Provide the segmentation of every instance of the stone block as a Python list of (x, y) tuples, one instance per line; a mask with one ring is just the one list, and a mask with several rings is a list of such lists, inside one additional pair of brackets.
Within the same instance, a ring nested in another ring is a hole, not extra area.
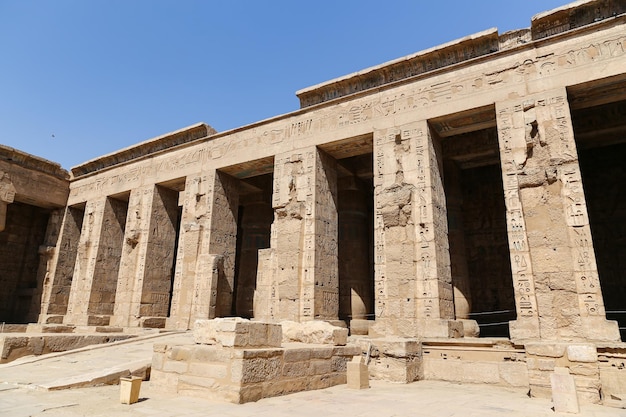
[(193, 336), (195, 344), (205, 344), (214, 345), (220, 343), (218, 342), (216, 324), (213, 320), (200, 319), (195, 321), (193, 328)]
[(240, 382), (244, 384), (269, 381), (278, 379), (281, 373), (281, 368), (282, 362), (280, 358), (271, 358), (267, 359), (261, 358), (255, 358), (257, 359), (245, 360), (243, 363), (241, 370), (241, 378)]
[[(308, 361), (311, 357), (312, 349), (308, 348), (299, 348), (291, 349), (287, 348), (284, 352), (283, 358), (285, 362), (293, 362)], [(332, 349), (331, 352), (332, 355)]]
[(193, 333), (195, 343), (201, 344), (218, 345), (226, 347), (244, 348), (247, 347), (280, 347), (282, 340), (282, 330), (280, 325), (276, 324), (260, 322), (253, 322), (249, 320), (240, 318), (219, 318), (211, 320), (196, 320)]
[(263, 398), (264, 398), (263, 387), (261, 384), (256, 384), (251, 386), (241, 387), (239, 394), (239, 403), (242, 404), (249, 402), (255, 402)]
[(310, 362), (309, 371), (311, 375), (321, 375), (328, 374), (332, 372), (331, 363), (327, 360), (311, 360)]
[(360, 356), (354, 356), (351, 361), (347, 363), (347, 372), (346, 376), (347, 380), (347, 384), (349, 388), (358, 389), (362, 389), (369, 388), (369, 374), (368, 367)]
[(191, 346), (173, 346), (167, 353), (167, 358), (176, 361), (188, 361), (191, 356)]
[(597, 350), (595, 345), (589, 344), (580, 344), (575, 345), (571, 345), (567, 346), (567, 356), (569, 361), (574, 362), (580, 362), (593, 363), (597, 362)]
[(213, 378), (201, 376), (187, 374), (185, 375), (179, 375), (179, 390), (183, 389), (187, 390), (192, 389), (196, 389), (201, 390), (217, 388), (221, 386), (220, 382)]
[(224, 379), (228, 377), (228, 366), (226, 363), (222, 364), (208, 363), (203, 363), (193, 362), (189, 364), (189, 375), (197, 376), (219, 380)]
[(281, 321), (283, 336), (283, 343), (296, 342), (316, 344), (329, 344), (342, 346), (347, 344), (348, 329), (337, 327), (323, 321), (312, 321), (299, 323), (290, 321)]
[(494, 362), (463, 362), (462, 367), (462, 382), (475, 383), (479, 383), (498, 384), (500, 381), (499, 374), (498, 363)]
[(555, 412), (575, 413), (579, 413), (580, 410), (573, 376), (571, 376), (566, 368), (556, 367), (554, 372), (550, 375), (552, 394), (552, 399), (554, 406)]
[(153, 353), (151, 365), (151, 369), (156, 370), (161, 370), (163, 369), (163, 365), (165, 361), (165, 357), (164, 353), (155, 351)]
[(564, 357), (567, 345), (565, 344), (549, 343), (526, 343), (525, 346), (526, 353), (530, 355), (548, 357), (557, 358)]
[(164, 372), (166, 372), (182, 374), (186, 373), (188, 370), (188, 364), (187, 362), (183, 362), (171, 360), (165, 360), (165, 361), (162, 368)]
[(282, 371), (282, 376), (289, 378), (304, 377), (310, 374), (310, 366), (308, 361), (304, 361), (306, 362), (302, 362), (284, 363)]
[(499, 375), (501, 383), (515, 387), (528, 387), (529, 385), (528, 371), (526, 365), (522, 362), (506, 362), (499, 364)]
[(315, 348), (310, 350), (310, 355), (311, 359), (326, 359), (331, 358), (334, 352), (334, 348), (330, 347), (317, 347)]
[(359, 319), (354, 319), (350, 320), (350, 334), (353, 335), (367, 335), (369, 331), (369, 326), (372, 321), (371, 320)]
[(195, 345), (191, 355), (191, 362), (225, 362), (230, 361), (232, 355), (230, 350), (222, 349), (218, 346), (212, 345)]
[(150, 377), (150, 381), (151, 389), (155, 392), (175, 393), (178, 391), (178, 387), (179, 379), (180, 375), (175, 373), (168, 372), (152, 369)]
[(604, 404), (619, 407), (626, 408), (626, 369), (619, 369), (615, 367), (607, 368), (609, 367), (601, 367), (599, 368), (601, 386), (602, 400)]

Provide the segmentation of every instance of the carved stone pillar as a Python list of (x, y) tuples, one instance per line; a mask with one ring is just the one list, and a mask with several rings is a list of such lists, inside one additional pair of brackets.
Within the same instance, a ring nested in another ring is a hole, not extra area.
[(131, 191), (128, 207), (128, 217), (121, 258), (121, 267), (118, 283), (114, 317), (112, 323), (119, 326), (130, 326), (163, 327), (169, 306), (172, 266), (173, 266), (178, 207), (177, 203), (178, 192), (158, 186), (152, 185)]
[(237, 269), (236, 286), (235, 315), (246, 318), (253, 318), (253, 302), (256, 285), (259, 249), (269, 248), (270, 229), (273, 218), (273, 212), (270, 202), (271, 197), (269, 189), (267, 193), (259, 192), (247, 195), (244, 201), (240, 201), (241, 208), (239, 229), (240, 237), (240, 244)]
[(37, 272), (37, 286), (32, 298), (27, 321), (36, 323), (43, 309), (44, 294), (46, 293), (46, 288), (54, 271), (54, 258), (57, 251), (57, 241), (58, 243), (64, 213), (63, 209), (51, 210), (46, 230), (45, 238), (38, 250), (39, 258), (39, 264)]
[(390, 129), (375, 132), (374, 140), (375, 166), (375, 260), (376, 324), (372, 327), (373, 333), (414, 337), (445, 337), (462, 335), (462, 324), (453, 320), (454, 313), (447, 232), (447, 222), (441, 165), (438, 156), (437, 143), (431, 139), (426, 120)]
[(359, 329), (367, 329), (368, 323), (357, 323), (357, 321), (365, 321), (373, 311), (372, 277), (369, 259), (370, 249), (370, 217), (368, 211), (367, 193), (363, 191), (363, 185), (358, 178), (351, 176), (343, 178), (339, 181), (339, 208), (338, 212), (339, 224), (339, 251), (340, 307), (339, 318), (347, 320), (350, 324), (352, 334)]
[(75, 207), (67, 207), (64, 212), (56, 249), (53, 253), (48, 272), (44, 280), (43, 291), (41, 301), (41, 310), (38, 321), (40, 324), (53, 323), (62, 323), (63, 317), (67, 311), (79, 244), (85, 210)]
[[(454, 161), (447, 161), (444, 165), (446, 188), (446, 206), (448, 218), (448, 238), (450, 249), (450, 254), (451, 272), (454, 295), (454, 307), (456, 319), (463, 320), (469, 320), (472, 307), (472, 302), (470, 280), (466, 255), (464, 220), (463, 217), (463, 195), (460, 183), (462, 172)], [(471, 333), (465, 335), (474, 336), (477, 334)]]
[(195, 319), (208, 319), (231, 314), (236, 246), (238, 209), (238, 197), (237, 180), (216, 170), (187, 177), (185, 186), (179, 245), (176, 263), (171, 309), (167, 327), (182, 329), (192, 328)]
[(592, 243), (566, 91), (559, 89), (496, 105), (497, 118), (507, 212), (508, 231), (518, 319), (510, 325), (512, 339), (540, 338), (546, 340), (619, 340), (617, 323), (606, 321)]
[[(339, 291), (337, 253), (337, 245), (336, 160), (315, 148), (307, 148), (296, 154), (282, 154), (275, 157), (273, 198), (272, 203), (275, 212), (271, 235), (271, 249), (259, 251), (259, 273), (255, 298), (255, 317), (259, 318), (302, 321), (317, 319), (333, 320), (338, 318)], [(268, 266), (272, 272), (267, 273)]]
[(108, 325), (113, 312), (126, 214), (126, 205), (116, 200), (106, 197), (87, 201), (84, 219), (73, 278), (65, 323), (79, 325)]
[(13, 202), (15, 195), (16, 191), (8, 173), (0, 171), (0, 232), (5, 229), (6, 223), (7, 205)]

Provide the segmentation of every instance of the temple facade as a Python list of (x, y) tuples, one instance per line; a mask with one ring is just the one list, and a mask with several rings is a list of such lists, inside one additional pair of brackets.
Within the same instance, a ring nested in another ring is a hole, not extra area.
[[(626, 160), (626, 2), (594, 0), (579, 2), (532, 17), (531, 28), (501, 34), (492, 29), (296, 92), (302, 107), (295, 112), (222, 133), (200, 123), (73, 167), (69, 177), (51, 163), (42, 171), (25, 157), (0, 159), (0, 219), (0, 249), (11, 262), (1, 264), (3, 283), (0, 321), (89, 326), (191, 328), (195, 320), (234, 316), (271, 322), (324, 320), (349, 327), (351, 333), (372, 339), (399, 338), (427, 341), (418, 355), (425, 363), (421, 376), (447, 372), (427, 363), (428, 355), (448, 342), (504, 339), (525, 360), (526, 382), (539, 393), (546, 385), (545, 361), (574, 370), (576, 365), (593, 363), (591, 374), (577, 376), (577, 387), (593, 402), (599, 394), (598, 356), (626, 349), (620, 341), (626, 334)], [(36, 183), (38, 192), (20, 191), (22, 178)]]

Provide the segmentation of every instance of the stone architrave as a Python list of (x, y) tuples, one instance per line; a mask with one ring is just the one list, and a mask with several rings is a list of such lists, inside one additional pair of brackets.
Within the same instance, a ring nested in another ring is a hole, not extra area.
[(454, 315), (447, 234), (447, 223), (445, 197), (435, 142), (431, 138), (427, 122), (423, 121), (390, 129), (375, 132), (375, 228), (375, 268), (376, 318), (375, 333), (407, 336), (448, 337)]
[[(337, 185), (336, 161), (322, 151), (312, 147), (300, 152), (276, 155), (274, 170), (274, 186), (272, 204), (275, 211), (275, 218), (271, 231), (271, 249), (259, 251), (258, 290), (255, 295), (255, 317), (297, 321), (306, 321), (316, 319), (337, 319), (339, 293), (338, 270), (338, 252), (337, 205), (336, 201)], [(271, 264), (272, 272), (265, 270)]]

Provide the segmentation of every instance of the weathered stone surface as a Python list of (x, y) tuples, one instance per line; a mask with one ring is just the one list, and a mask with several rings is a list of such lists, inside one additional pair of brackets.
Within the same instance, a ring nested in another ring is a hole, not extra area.
[[(226, 398), (239, 402), (345, 382), (348, 353), (347, 336), (363, 336), (358, 343), (372, 376), (407, 383), (423, 377), (530, 387), (531, 395), (551, 395), (551, 373), (567, 367), (581, 402), (599, 400), (603, 379), (612, 388), (611, 378), (600, 376), (600, 344), (617, 343), (626, 319), (607, 321), (606, 313), (625, 310), (623, 267), (626, 200), (623, 196), (626, 118), (626, 9), (620, 1), (584, 0), (533, 17), (530, 28), (502, 34), (492, 29), (297, 92), (303, 109), (220, 134), (202, 122), (81, 164), (69, 174), (54, 164), (0, 145), (0, 322), (39, 322), (41, 332), (98, 326), (100, 330), (151, 327), (185, 330), (195, 327), (195, 348), (157, 347), (154, 363), (158, 384), (176, 384), (176, 391), (196, 395), (219, 386)], [(39, 337), (14, 341), (14, 351), (44, 353), (53, 343)], [(323, 347), (285, 346), (293, 342), (328, 345)]]
[(579, 407), (576, 388), (573, 377), (568, 372), (567, 368), (563, 368), (557, 367), (551, 375), (552, 400), (553, 402), (555, 411), (561, 413), (579, 413)]
[(194, 327), (194, 342), (201, 344), (217, 344), (226, 347), (281, 347), (282, 339), (280, 325), (276, 324), (260, 322), (254, 322), (246, 319), (236, 318), (219, 318), (211, 320), (196, 320)]
[(347, 384), (349, 388), (362, 389), (369, 388), (369, 377), (368, 366), (363, 362), (363, 358), (360, 356), (355, 356), (347, 365)]
[(595, 345), (590, 344), (586, 345), (567, 345), (567, 356), (570, 362), (580, 362), (593, 363), (597, 362), (598, 357), (597, 354), (597, 349)]
[(313, 321), (298, 323), (297, 322), (283, 321), (281, 324), (283, 331), (283, 342), (297, 342), (319, 344), (330, 344), (338, 346), (347, 345), (348, 329), (337, 327), (323, 321)]
[[(155, 391), (178, 393), (182, 395), (201, 396), (241, 403), (293, 392), (324, 388), (335, 385), (346, 383), (347, 364), (355, 354), (360, 354), (360, 349), (355, 346), (337, 346), (330, 348), (318, 345), (311, 345), (296, 343), (284, 348), (247, 348), (218, 345), (194, 345), (172, 346), (158, 344), (154, 346), (152, 384)], [(214, 325), (225, 331), (236, 331), (241, 323), (219, 322)]]

